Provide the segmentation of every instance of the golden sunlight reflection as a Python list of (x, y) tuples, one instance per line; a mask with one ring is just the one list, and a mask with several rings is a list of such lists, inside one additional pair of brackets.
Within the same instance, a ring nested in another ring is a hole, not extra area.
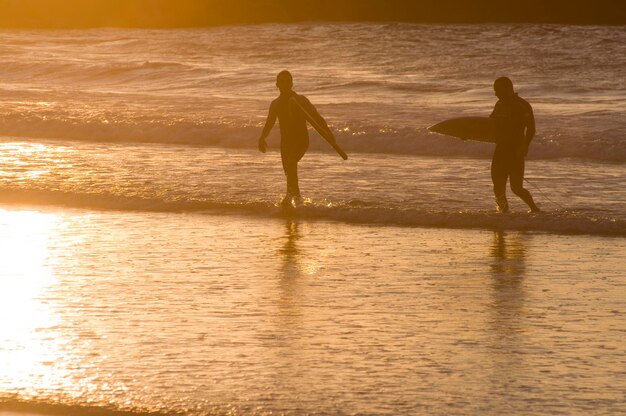
[(0, 267), (0, 344), (0, 386), (4, 387), (28, 389), (34, 385), (41, 385), (49, 382), (54, 375), (54, 362), (59, 356), (58, 341), (47, 331), (56, 325), (55, 316), (48, 303), (42, 300), (46, 291), (56, 280), (51, 266), (50, 247), (58, 232), (61, 219), (57, 215), (26, 211), (8, 211), (0, 210), (0, 251), (2, 255), (2, 263)]
[(285, 224), (285, 234), (283, 238), (284, 243), (277, 252), (283, 259), (283, 275), (288, 278), (298, 276), (302, 273), (308, 275), (315, 275), (323, 267), (325, 260), (332, 252), (332, 247), (319, 246), (313, 247), (309, 246), (305, 248), (311, 253), (304, 254), (299, 242), (303, 237), (303, 235), (310, 233), (311, 229), (307, 223), (302, 223), (292, 220), (288, 220)]
[(17, 155), (26, 156), (41, 153), (47, 152), (49, 148), (47, 145), (39, 143), (10, 142), (3, 144), (2, 148), (4, 153), (8, 153), (10, 155)]
[[(5, 181), (16, 176), (21, 179), (25, 177), (32, 180), (50, 173), (50, 160), (44, 160), (50, 156), (50, 147), (44, 144), (21, 142), (6, 142), (0, 144), (0, 164), (3, 166), (1, 178)], [(55, 148), (54, 152), (58, 154), (59, 150)]]

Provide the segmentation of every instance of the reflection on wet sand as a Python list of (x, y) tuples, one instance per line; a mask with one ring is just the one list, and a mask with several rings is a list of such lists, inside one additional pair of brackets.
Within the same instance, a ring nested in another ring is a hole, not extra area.
[(491, 268), (494, 279), (506, 276), (517, 279), (522, 279), (525, 271), (525, 258), (524, 235), (518, 233), (508, 234), (502, 231), (495, 231), (493, 237), (493, 242), (491, 250), (491, 256), (493, 260)]
[(283, 281), (290, 280), (299, 276), (300, 274), (299, 256), (301, 251), (298, 246), (298, 242), (302, 237), (302, 236), (299, 230), (299, 225), (297, 221), (291, 219), (286, 221), (285, 228), (284, 245), (278, 250), (278, 254), (282, 257), (283, 261), (282, 271), (283, 273)]
[(491, 276), (493, 323), (497, 336), (502, 335), (509, 336), (513, 333), (521, 330), (520, 318), (523, 314), (525, 294), (524, 286), (525, 270), (525, 257), (524, 236), (518, 233), (509, 235), (499, 231), (494, 233), (491, 251), (492, 262), (490, 266)]
[(525, 280), (526, 267), (525, 260), (525, 235), (517, 233), (510, 234), (502, 231), (495, 231), (493, 237), (493, 241), (490, 252), (491, 262), (490, 266), (491, 278), (491, 297), (489, 326), (490, 334), (489, 353), (491, 357), (493, 371), (492, 380), (494, 389), (504, 396), (509, 394), (508, 390), (509, 382), (515, 384), (511, 378), (516, 378), (523, 374), (525, 367), (524, 357), (520, 352), (525, 344), (524, 333), (528, 330), (524, 310), (526, 301)]
[(506, 337), (521, 330), (520, 318), (523, 314), (525, 294), (524, 286), (525, 270), (525, 256), (524, 235), (514, 234), (509, 235), (503, 232), (497, 231), (494, 235), (491, 250), (492, 263), (490, 268), (491, 276), (493, 323), (497, 338), (502, 335)]
[(0, 215), (0, 243), (10, 257), (4, 267), (22, 278), (0, 273), (0, 310), (12, 320), (0, 320), (0, 396), (5, 392), (54, 403), (177, 413), (180, 408), (190, 415), (221, 414), (526, 414), (547, 415), (562, 410), (569, 414), (623, 414), (622, 353), (623, 255), (626, 243), (621, 240), (544, 234), (388, 227), (287, 219), (260, 221), (254, 216), (180, 215), (150, 213), (63, 211), (43, 216), (12, 210)]
[(281, 257), (282, 262), (280, 280), (280, 314), (287, 323), (292, 323), (303, 313), (298, 306), (302, 282), (300, 282), (302, 275), (302, 269), (301, 258), (303, 254), (298, 242), (302, 237), (299, 227), (299, 222), (290, 219), (285, 222), (285, 233), (282, 239), (284, 244), (277, 250), (277, 254)]

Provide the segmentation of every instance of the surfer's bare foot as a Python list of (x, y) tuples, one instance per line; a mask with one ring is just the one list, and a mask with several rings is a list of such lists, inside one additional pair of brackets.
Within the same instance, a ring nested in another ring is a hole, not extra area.
[(532, 213), (538, 213), (542, 212), (536, 205), (535, 207), (531, 207), (531, 209), (527, 212)]
[(496, 199), (496, 211), (499, 213), (508, 213), (509, 211), (508, 201), (504, 198), (500, 198)]
[(301, 196), (297, 196), (293, 198), (293, 203), (295, 207), (298, 207), (303, 205), (304, 204), (304, 200)]
[(283, 199), (281, 202), (281, 206), (284, 207), (292, 207), (293, 205), (293, 197), (289, 194), (287, 194)]

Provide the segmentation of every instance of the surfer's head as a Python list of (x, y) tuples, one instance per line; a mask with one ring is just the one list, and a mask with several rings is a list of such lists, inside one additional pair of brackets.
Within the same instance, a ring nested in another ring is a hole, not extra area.
[(496, 79), (494, 83), (494, 91), (496, 96), (500, 99), (505, 99), (514, 95), (514, 90), (512, 81), (507, 77), (501, 77)]
[(282, 70), (277, 76), (276, 81), (276, 85), (281, 92), (288, 92), (292, 90), (293, 84), (293, 79), (291, 73), (286, 70)]

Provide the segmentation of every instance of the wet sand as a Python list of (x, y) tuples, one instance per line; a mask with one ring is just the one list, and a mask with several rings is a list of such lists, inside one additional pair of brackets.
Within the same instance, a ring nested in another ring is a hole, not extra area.
[(626, 239), (620, 238), (554, 235), (542, 233), (388, 227), (205, 214), (109, 212), (11, 207), (0, 210), (0, 248), (7, 257), (2, 268), (0, 314), (15, 317), (0, 324), (0, 392), (75, 406), (92, 405), (167, 411), (190, 409), (191, 414), (221, 414), (231, 411), (247, 414), (417, 414), (624, 414), (625, 404), (624, 304)]

